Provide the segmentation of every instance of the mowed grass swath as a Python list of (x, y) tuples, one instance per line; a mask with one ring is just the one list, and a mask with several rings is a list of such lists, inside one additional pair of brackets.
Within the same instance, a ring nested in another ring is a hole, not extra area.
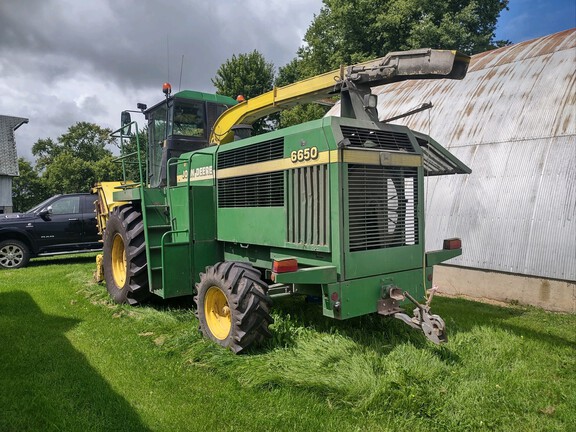
[(0, 431), (52, 430), (201, 431), (212, 428), (220, 430), (359, 430), (392, 431), (402, 429), (441, 431), (449, 430), (570, 431), (576, 423), (576, 316), (514, 306), (500, 307), (458, 299), (436, 298), (437, 311), (448, 318), (449, 342), (438, 347), (398, 321), (371, 315), (341, 322), (322, 317), (316, 305), (298, 297), (276, 300), (271, 311), (275, 321), (270, 327), (272, 336), (265, 345), (238, 357), (201, 336), (190, 299), (135, 308), (112, 304), (102, 286), (92, 283), (93, 257), (34, 259), (29, 268), (0, 272), (0, 408)]

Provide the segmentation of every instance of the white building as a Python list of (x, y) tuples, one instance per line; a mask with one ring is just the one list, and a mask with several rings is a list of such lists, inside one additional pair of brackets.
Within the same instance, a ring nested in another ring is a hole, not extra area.
[(22, 124), (28, 123), (28, 119), (24, 118), (0, 115), (0, 213), (12, 213), (12, 179), (19, 175), (18, 166), (18, 161), (14, 136), (14, 131), (19, 128)]

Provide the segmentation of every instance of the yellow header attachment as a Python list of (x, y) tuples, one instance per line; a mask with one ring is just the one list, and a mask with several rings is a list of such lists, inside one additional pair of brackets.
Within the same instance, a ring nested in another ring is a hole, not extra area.
[(126, 204), (126, 202), (118, 202), (113, 200), (113, 192), (118, 191), (121, 186), (133, 184), (133, 182), (122, 182), (117, 181), (113, 182), (98, 182), (91, 191), (93, 194), (97, 194), (97, 199), (95, 200), (96, 208), (96, 216), (99, 233), (102, 236), (110, 212), (116, 207), (120, 205)]
[(253, 124), (256, 120), (284, 109), (332, 96), (344, 90), (353, 91), (360, 87), (368, 88), (408, 79), (462, 79), (466, 74), (470, 57), (456, 51), (422, 49), (389, 53), (384, 57), (345, 67), (282, 87), (277, 88), (234, 106), (223, 113), (214, 124), (210, 139), (210, 144), (221, 144), (233, 141), (232, 127), (239, 124)]
[(215, 123), (210, 139), (210, 144), (222, 144), (233, 141), (232, 127), (238, 124), (252, 124), (259, 119), (284, 109), (293, 107), (299, 104), (311, 102), (337, 94), (340, 91), (336, 89), (343, 77), (343, 68), (282, 87), (276, 87), (272, 90), (259, 96), (250, 99), (232, 107), (223, 113)]

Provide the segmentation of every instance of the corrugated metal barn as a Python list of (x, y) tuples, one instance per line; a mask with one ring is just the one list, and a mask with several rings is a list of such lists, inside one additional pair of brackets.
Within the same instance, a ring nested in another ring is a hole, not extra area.
[(17, 117), (0, 115), (0, 213), (8, 213), (12, 212), (12, 178), (19, 175), (18, 168), (17, 154), (14, 136), (14, 131), (23, 124), (28, 122), (29, 119)]
[[(576, 159), (576, 28), (563, 32), (473, 56), (468, 74), (464, 80), (407, 81), (378, 88), (380, 118), (385, 119), (404, 113), (425, 102), (432, 102), (433, 108), (395, 122), (430, 135), (473, 169), (472, 174), (426, 178), (427, 221), (426, 234), (427, 249), (441, 248), (443, 238), (457, 236), (463, 239), (463, 255), (448, 262), (461, 269), (439, 271), (444, 291), (503, 300), (518, 300), (552, 309), (576, 311)], [(463, 268), (480, 270), (477, 275), (461, 272)], [(510, 275), (530, 276), (519, 281), (510, 279)], [(490, 273), (501, 273), (492, 278), (488, 277)]]

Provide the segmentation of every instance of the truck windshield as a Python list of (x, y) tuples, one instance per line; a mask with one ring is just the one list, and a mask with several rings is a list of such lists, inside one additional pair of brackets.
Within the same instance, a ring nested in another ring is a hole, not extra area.
[(51, 197), (25, 212), (27, 214), (32, 214), (37, 212), (41, 210), (48, 205), (48, 203), (54, 198), (52, 197)]

